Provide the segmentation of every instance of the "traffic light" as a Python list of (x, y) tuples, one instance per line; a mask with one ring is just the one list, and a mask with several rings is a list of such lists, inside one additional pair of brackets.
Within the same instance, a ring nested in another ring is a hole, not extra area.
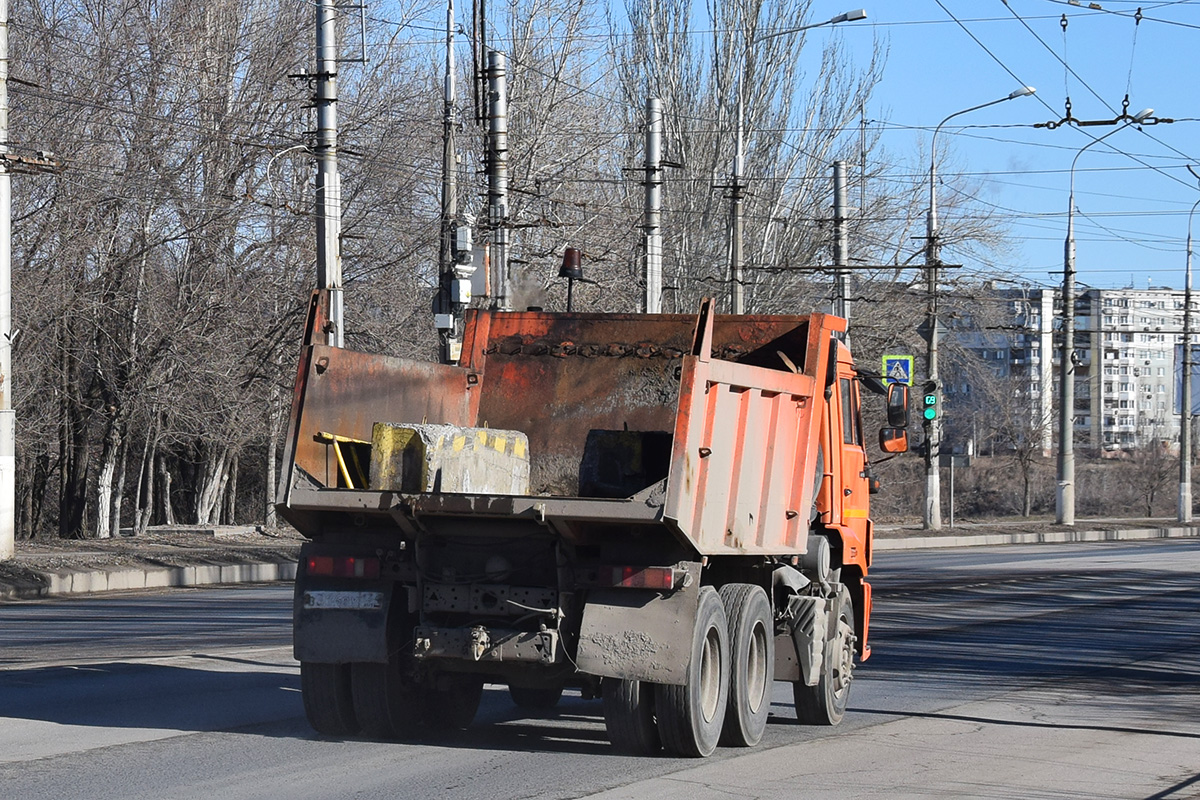
[(923, 416), (925, 420), (931, 422), (939, 416), (939, 382), (935, 380), (929, 380), (924, 383), (923, 388)]

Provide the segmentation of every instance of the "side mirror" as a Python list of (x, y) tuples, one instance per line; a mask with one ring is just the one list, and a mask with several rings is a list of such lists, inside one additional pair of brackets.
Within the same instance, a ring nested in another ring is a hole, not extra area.
[(899, 427), (885, 427), (880, 430), (879, 440), (880, 448), (884, 453), (903, 453), (909, 450), (907, 430)]
[(906, 384), (895, 383), (888, 385), (886, 406), (888, 426), (902, 429), (907, 427), (909, 423), (909, 388)]

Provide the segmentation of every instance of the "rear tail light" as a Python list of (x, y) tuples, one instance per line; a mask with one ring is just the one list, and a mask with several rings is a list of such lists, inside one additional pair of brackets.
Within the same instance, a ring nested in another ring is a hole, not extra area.
[(675, 588), (677, 578), (675, 569), (670, 567), (647, 567), (620, 566), (611, 568), (611, 585), (615, 587), (634, 588), (644, 588), (662, 590), (671, 590)]
[(366, 558), (342, 556), (310, 556), (307, 560), (306, 575), (351, 578), (378, 578), (380, 574), (380, 562), (378, 558)]

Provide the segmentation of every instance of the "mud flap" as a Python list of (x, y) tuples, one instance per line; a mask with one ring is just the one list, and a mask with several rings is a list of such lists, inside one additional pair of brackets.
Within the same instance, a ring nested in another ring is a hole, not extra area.
[[(793, 596), (790, 600), (788, 613), (792, 640), (794, 644), (799, 664), (799, 680), (808, 686), (815, 686), (819, 681), (823, 665), (825, 642), (828, 635), (831, 602), (825, 598), (810, 596)], [(831, 616), (836, 619), (836, 613)]]
[(299, 661), (325, 663), (369, 662), (384, 663), (388, 661), (387, 626), (393, 591), (392, 583), (374, 583), (349, 589), (316, 581), (304, 581), (297, 584), (294, 601), (294, 657)]
[(664, 684), (683, 685), (686, 681), (699, 596), (699, 581), (695, 581), (692, 586), (664, 595), (656, 591), (624, 588), (592, 590), (583, 614), (576, 662), (582, 672), (599, 676)]

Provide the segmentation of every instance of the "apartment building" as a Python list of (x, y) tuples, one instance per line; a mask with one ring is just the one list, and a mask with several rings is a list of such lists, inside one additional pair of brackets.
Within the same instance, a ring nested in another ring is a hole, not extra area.
[[(1082, 289), (1076, 299), (1074, 428), (1076, 446), (1111, 450), (1131, 448), (1155, 442), (1173, 443), (1178, 440), (1179, 422), (1175, 395), (1177, 382), (1176, 345), (1183, 341), (1183, 291), (1154, 287), (1146, 289)], [(1058, 424), (1055, 410), (1059, 384), (1059, 328), (1061, 324), (1061, 302), (1059, 289), (1016, 289), (992, 287), (992, 296), (1004, 303), (1010, 324), (1001, 333), (957, 328), (959, 341), (992, 369), (993, 374), (1015, 382), (1014, 401), (1027, 404), (1032, 429), (1040, 432), (1044, 451), (1050, 455)], [(947, 386), (951, 395), (963, 387)]]

